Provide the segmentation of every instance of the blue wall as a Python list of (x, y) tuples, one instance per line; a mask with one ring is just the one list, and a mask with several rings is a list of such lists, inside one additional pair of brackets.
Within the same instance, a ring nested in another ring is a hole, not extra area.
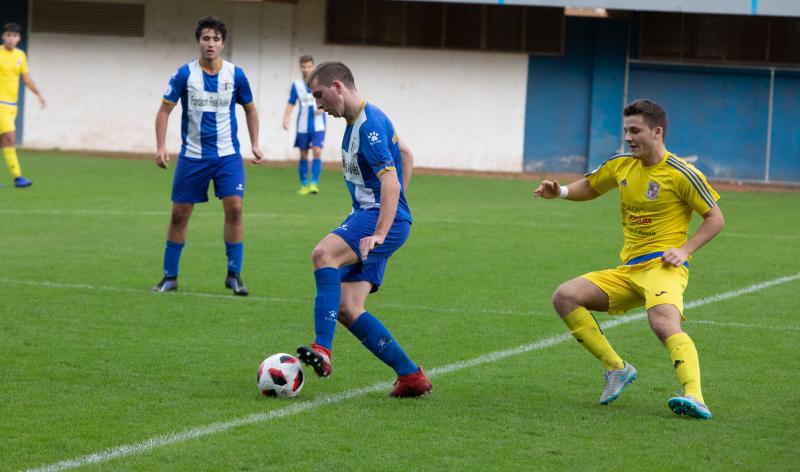
[(524, 151), (524, 167), (525, 171), (585, 172), (590, 161), (603, 161), (619, 147), (621, 123), (619, 113), (623, 98), (624, 71), (627, 24), (623, 21), (609, 20), (601, 22), (584, 18), (568, 18), (566, 26), (565, 55), (558, 57), (545, 57), (531, 56), (529, 62)]
[[(741, 67), (711, 67), (699, 65), (672, 65), (634, 62), (630, 64), (627, 99), (648, 98), (663, 104), (669, 116), (669, 128), (666, 142), (668, 149), (693, 161), (709, 178), (764, 181), (800, 182), (800, 71), (776, 71), (773, 96), (772, 134), (768, 136), (770, 85), (770, 70)], [(622, 110), (625, 87), (625, 68), (629, 34), (627, 20), (567, 18), (565, 52), (561, 57), (530, 57), (526, 109), (524, 153), (524, 170), (543, 172), (587, 172), (618, 151), (621, 144)], [(636, 53), (637, 23), (631, 22), (630, 45), (633, 57)], [(771, 149), (768, 176), (766, 154), (768, 138)]]
[(768, 71), (754, 71), (645, 65), (630, 65), (629, 100), (648, 98), (660, 103), (667, 111), (669, 123), (666, 139), (667, 148), (675, 154), (692, 160), (697, 156), (696, 166), (710, 178), (762, 180), (766, 175), (765, 155), (767, 135), (770, 77)]
[(776, 73), (773, 106), (772, 137), (769, 175), (770, 181), (800, 182), (800, 72), (779, 71)]

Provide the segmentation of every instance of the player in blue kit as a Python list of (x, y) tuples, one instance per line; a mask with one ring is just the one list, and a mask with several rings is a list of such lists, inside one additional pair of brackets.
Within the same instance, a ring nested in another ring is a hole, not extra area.
[[(283, 129), (288, 130), (291, 113), (295, 105), (299, 105), (296, 126), (296, 137), (294, 145), (300, 152), (300, 159), (298, 163), (298, 172), (301, 186), (297, 194), (301, 195), (316, 194), (320, 191), (318, 186), (322, 168), (321, 161), (321, 156), (325, 135), (326, 120), (324, 113), (316, 108), (313, 96), (306, 83), (308, 77), (314, 69), (314, 61), (311, 55), (303, 55), (299, 60), (302, 79), (295, 80), (292, 84), (288, 101), (283, 118)], [(309, 147), (313, 153), (313, 159), (311, 165), (311, 177), (310, 182), (308, 174), (309, 169), (308, 154)]]
[(388, 259), (406, 240), (411, 229), (412, 219), (405, 197), (412, 171), (413, 157), (409, 149), (399, 139), (389, 118), (377, 107), (362, 100), (355, 87), (353, 75), (347, 66), (339, 62), (326, 62), (318, 66), (309, 77), (308, 84), (319, 108), (335, 117), (344, 117), (348, 123), (343, 137), (342, 158), (345, 182), (352, 198), (352, 211), (342, 224), (319, 242), (312, 253), (317, 292), (314, 307), (316, 340), (308, 347), (302, 346), (297, 349), (300, 360), (314, 368), (316, 374), (325, 378), (332, 373), (331, 350), (337, 319), (344, 325), (377, 357), (393, 369), (398, 377), (390, 395), (397, 397), (411, 397), (423, 395), (431, 390), (431, 383), (422, 370), (409, 357), (380, 321), (364, 309), (367, 296), (380, 288)]
[(156, 118), (157, 150), (155, 160), (158, 166), (166, 169), (169, 158), (166, 148), (166, 132), (169, 115), (180, 99), (182, 109), (181, 128), (182, 144), (173, 182), (172, 198), (173, 204), (164, 257), (164, 272), (162, 280), (152, 289), (157, 292), (175, 291), (178, 287), (177, 283), (179, 260), (185, 243), (188, 222), (195, 203), (207, 202), (209, 182), (214, 181), (215, 195), (222, 200), (225, 214), (224, 235), (228, 263), (225, 284), (236, 295), (246, 296), (249, 292), (240, 278), (243, 255), (243, 226), (242, 213), (245, 179), (243, 163), (239, 150), (235, 104), (241, 104), (244, 109), (255, 163), (260, 163), (264, 157), (258, 143), (259, 120), (248, 81), (242, 69), (220, 57), (227, 32), (225, 24), (216, 17), (203, 17), (198, 22), (195, 33), (200, 52), (200, 58), (180, 67), (170, 80)]

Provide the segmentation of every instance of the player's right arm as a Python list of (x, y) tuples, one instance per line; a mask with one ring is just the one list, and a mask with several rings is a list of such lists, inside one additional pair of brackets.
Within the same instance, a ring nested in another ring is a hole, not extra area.
[(401, 157), (403, 180), (403, 191), (407, 193), (413, 171), (413, 164), (414, 158), (411, 150), (402, 140), (398, 140)]
[(282, 123), (284, 130), (288, 130), (289, 128), (291, 114), (294, 107), (299, 97), (295, 87), (295, 84), (293, 83), (290, 90), (290, 95), (285, 109)]
[[(594, 199), (600, 195), (590, 184), (587, 178), (583, 178), (567, 185), (567, 195), (565, 199), (576, 201), (584, 201)], [(560, 197), (561, 193), (561, 187), (557, 180), (545, 180), (540, 183), (538, 187), (534, 192), (534, 197), (540, 197), (546, 199), (554, 199)]]
[(166, 148), (166, 135), (169, 115), (174, 108), (176, 103), (166, 100), (163, 100), (157, 113), (155, 126), (156, 130), (157, 152), (156, 150), (155, 161), (159, 167), (166, 169), (169, 158)]
[(283, 120), (283, 129), (288, 131), (289, 127), (291, 114), (294, 107), (291, 103), (287, 103), (284, 113)]

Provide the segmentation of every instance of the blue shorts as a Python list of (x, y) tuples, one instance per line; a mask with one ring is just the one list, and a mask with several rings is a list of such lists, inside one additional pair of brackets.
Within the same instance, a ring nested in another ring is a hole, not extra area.
[(196, 159), (179, 157), (173, 181), (172, 199), (173, 203), (199, 203), (208, 201), (208, 189), (210, 181), (214, 181), (215, 196), (220, 199), (229, 196), (244, 197), (245, 173), (242, 157), (238, 154), (215, 158)]
[(325, 136), (325, 131), (318, 131), (313, 133), (297, 133), (295, 142), (293, 146), (302, 149), (308, 149), (312, 147), (323, 147), (324, 140)]
[[(376, 292), (381, 285), (388, 258), (405, 243), (410, 233), (411, 223), (405, 220), (396, 219), (383, 243), (370, 251), (366, 261), (361, 261), (355, 264), (340, 267), (341, 282), (369, 281), (373, 286), (371, 292)], [(361, 259), (359, 244), (362, 238), (373, 235), (379, 215), (379, 209), (372, 209), (352, 212), (332, 233), (341, 237), (357, 255)]]

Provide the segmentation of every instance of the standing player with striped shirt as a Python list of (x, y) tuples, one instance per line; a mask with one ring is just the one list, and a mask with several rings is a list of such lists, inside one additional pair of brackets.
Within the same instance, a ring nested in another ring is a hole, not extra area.
[[(557, 181), (544, 180), (534, 192), (535, 196), (550, 199), (559, 197), (576, 201), (590, 200), (613, 189), (619, 189), (624, 243), (620, 256), (623, 264), (615, 268), (587, 273), (562, 284), (552, 296), (555, 309), (574, 337), (605, 365), (605, 387), (600, 397), (600, 404), (609, 404), (618, 398), (625, 387), (637, 378), (637, 370), (615, 352), (589, 310), (620, 314), (643, 304), (646, 308), (650, 327), (669, 352), (675, 372), (684, 391), (668, 400), (668, 405), (675, 413), (701, 419), (710, 419), (712, 415), (702, 395), (698, 353), (692, 339), (681, 329), (684, 318), (683, 293), (688, 283), (689, 263), (692, 254), (715, 237), (724, 227), (724, 217), (717, 203), (719, 197), (700, 170), (666, 150), (664, 140), (667, 129), (667, 115), (661, 106), (649, 100), (636, 100), (624, 108), (624, 136), (631, 153), (612, 157), (584, 178), (561, 187)], [(688, 228), (693, 212), (700, 214), (704, 220), (692, 237), (688, 239)]]
[(182, 144), (173, 182), (172, 198), (173, 204), (164, 257), (163, 278), (152, 290), (160, 293), (178, 289), (177, 283), (179, 260), (185, 243), (188, 222), (195, 203), (207, 202), (209, 182), (214, 181), (215, 195), (222, 200), (225, 214), (224, 232), (227, 260), (227, 276), (224, 284), (236, 295), (246, 296), (249, 292), (240, 278), (243, 255), (243, 226), (242, 213), (245, 179), (243, 163), (239, 148), (235, 107), (238, 102), (244, 109), (255, 163), (260, 163), (264, 157), (258, 143), (259, 122), (249, 83), (242, 69), (220, 57), (227, 32), (225, 24), (213, 16), (199, 19), (195, 33), (200, 52), (200, 58), (180, 67), (171, 78), (156, 118), (157, 150), (155, 160), (158, 166), (166, 169), (169, 159), (166, 148), (166, 134), (169, 115), (180, 99), (182, 107), (181, 131)]
[[(288, 131), (290, 118), (294, 106), (298, 104), (298, 111), (296, 127), (296, 137), (294, 145), (300, 152), (300, 159), (298, 163), (298, 173), (301, 186), (297, 193), (301, 195), (316, 194), (320, 191), (318, 186), (322, 168), (321, 157), (325, 137), (326, 119), (325, 114), (318, 110), (311, 92), (306, 83), (307, 79), (316, 66), (311, 55), (303, 55), (299, 60), (302, 79), (295, 80), (292, 84), (288, 101), (283, 118), (283, 128)], [(313, 154), (313, 159), (311, 163), (311, 178), (309, 179), (309, 172), (308, 151), (311, 147)]]

